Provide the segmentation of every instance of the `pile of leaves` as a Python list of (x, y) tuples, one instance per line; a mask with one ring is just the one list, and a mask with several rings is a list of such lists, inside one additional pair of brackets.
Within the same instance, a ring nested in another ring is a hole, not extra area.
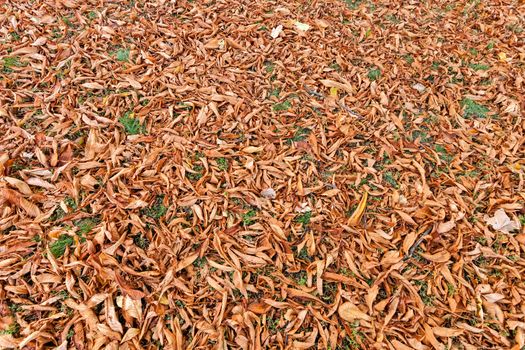
[(518, 0), (472, 1), (275, 1), (221, 0), (43, 1), (7, 0), (0, 6), (0, 348), (115, 349), (269, 348), (328, 349), (522, 349), (525, 345), (525, 222), (524, 21), (525, 5)]

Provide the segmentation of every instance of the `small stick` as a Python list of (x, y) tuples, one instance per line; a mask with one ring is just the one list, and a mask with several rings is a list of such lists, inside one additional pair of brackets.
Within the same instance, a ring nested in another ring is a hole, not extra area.
[(432, 226), (431, 226), (424, 231), (420, 237), (409, 249), (408, 253), (403, 259), (403, 260), (407, 260), (411, 258), (413, 255), (415, 251), (422, 242), (426, 236), (432, 232), (433, 228)]

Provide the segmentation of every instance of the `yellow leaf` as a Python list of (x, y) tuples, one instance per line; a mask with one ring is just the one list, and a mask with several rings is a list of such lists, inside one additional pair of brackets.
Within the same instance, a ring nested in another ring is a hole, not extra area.
[(505, 52), (500, 52), (498, 55), (499, 60), (503, 62), (506, 62), (507, 60), (507, 56)]
[(300, 31), (305, 31), (309, 30), (310, 26), (308, 24), (302, 23), (298, 21), (294, 21), (296, 22), (294, 23), (297, 29), (302, 30)]
[(355, 226), (359, 224), (366, 208), (367, 202), (368, 193), (366, 192), (365, 192), (362, 197), (356, 209), (349, 219), (348, 224), (350, 226)]
[(331, 87), (330, 90), (330, 96), (334, 97), (335, 98), (339, 97), (338, 96), (338, 88), (336, 87)]
[(164, 295), (159, 299), (159, 303), (163, 304), (164, 305), (169, 305), (169, 301), (167, 297)]

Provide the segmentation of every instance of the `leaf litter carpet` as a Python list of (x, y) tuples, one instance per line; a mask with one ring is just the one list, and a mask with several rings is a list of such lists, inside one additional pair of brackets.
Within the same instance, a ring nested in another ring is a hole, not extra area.
[(90, 1), (59, 0), (53, 1), (2, 1), (0, 17), (0, 348), (34, 349), (264, 349), (523, 349), (525, 342), (525, 256), (524, 127), (525, 7), (521, 1), (285, 1)]

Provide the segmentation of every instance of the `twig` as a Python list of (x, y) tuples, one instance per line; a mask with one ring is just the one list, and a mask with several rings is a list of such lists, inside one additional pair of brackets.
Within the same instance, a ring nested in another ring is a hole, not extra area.
[(409, 248), (408, 253), (404, 258), (403, 260), (407, 260), (411, 258), (413, 255), (415, 251), (422, 242), (426, 236), (432, 232), (433, 228), (432, 226), (425, 230), (417, 241)]

